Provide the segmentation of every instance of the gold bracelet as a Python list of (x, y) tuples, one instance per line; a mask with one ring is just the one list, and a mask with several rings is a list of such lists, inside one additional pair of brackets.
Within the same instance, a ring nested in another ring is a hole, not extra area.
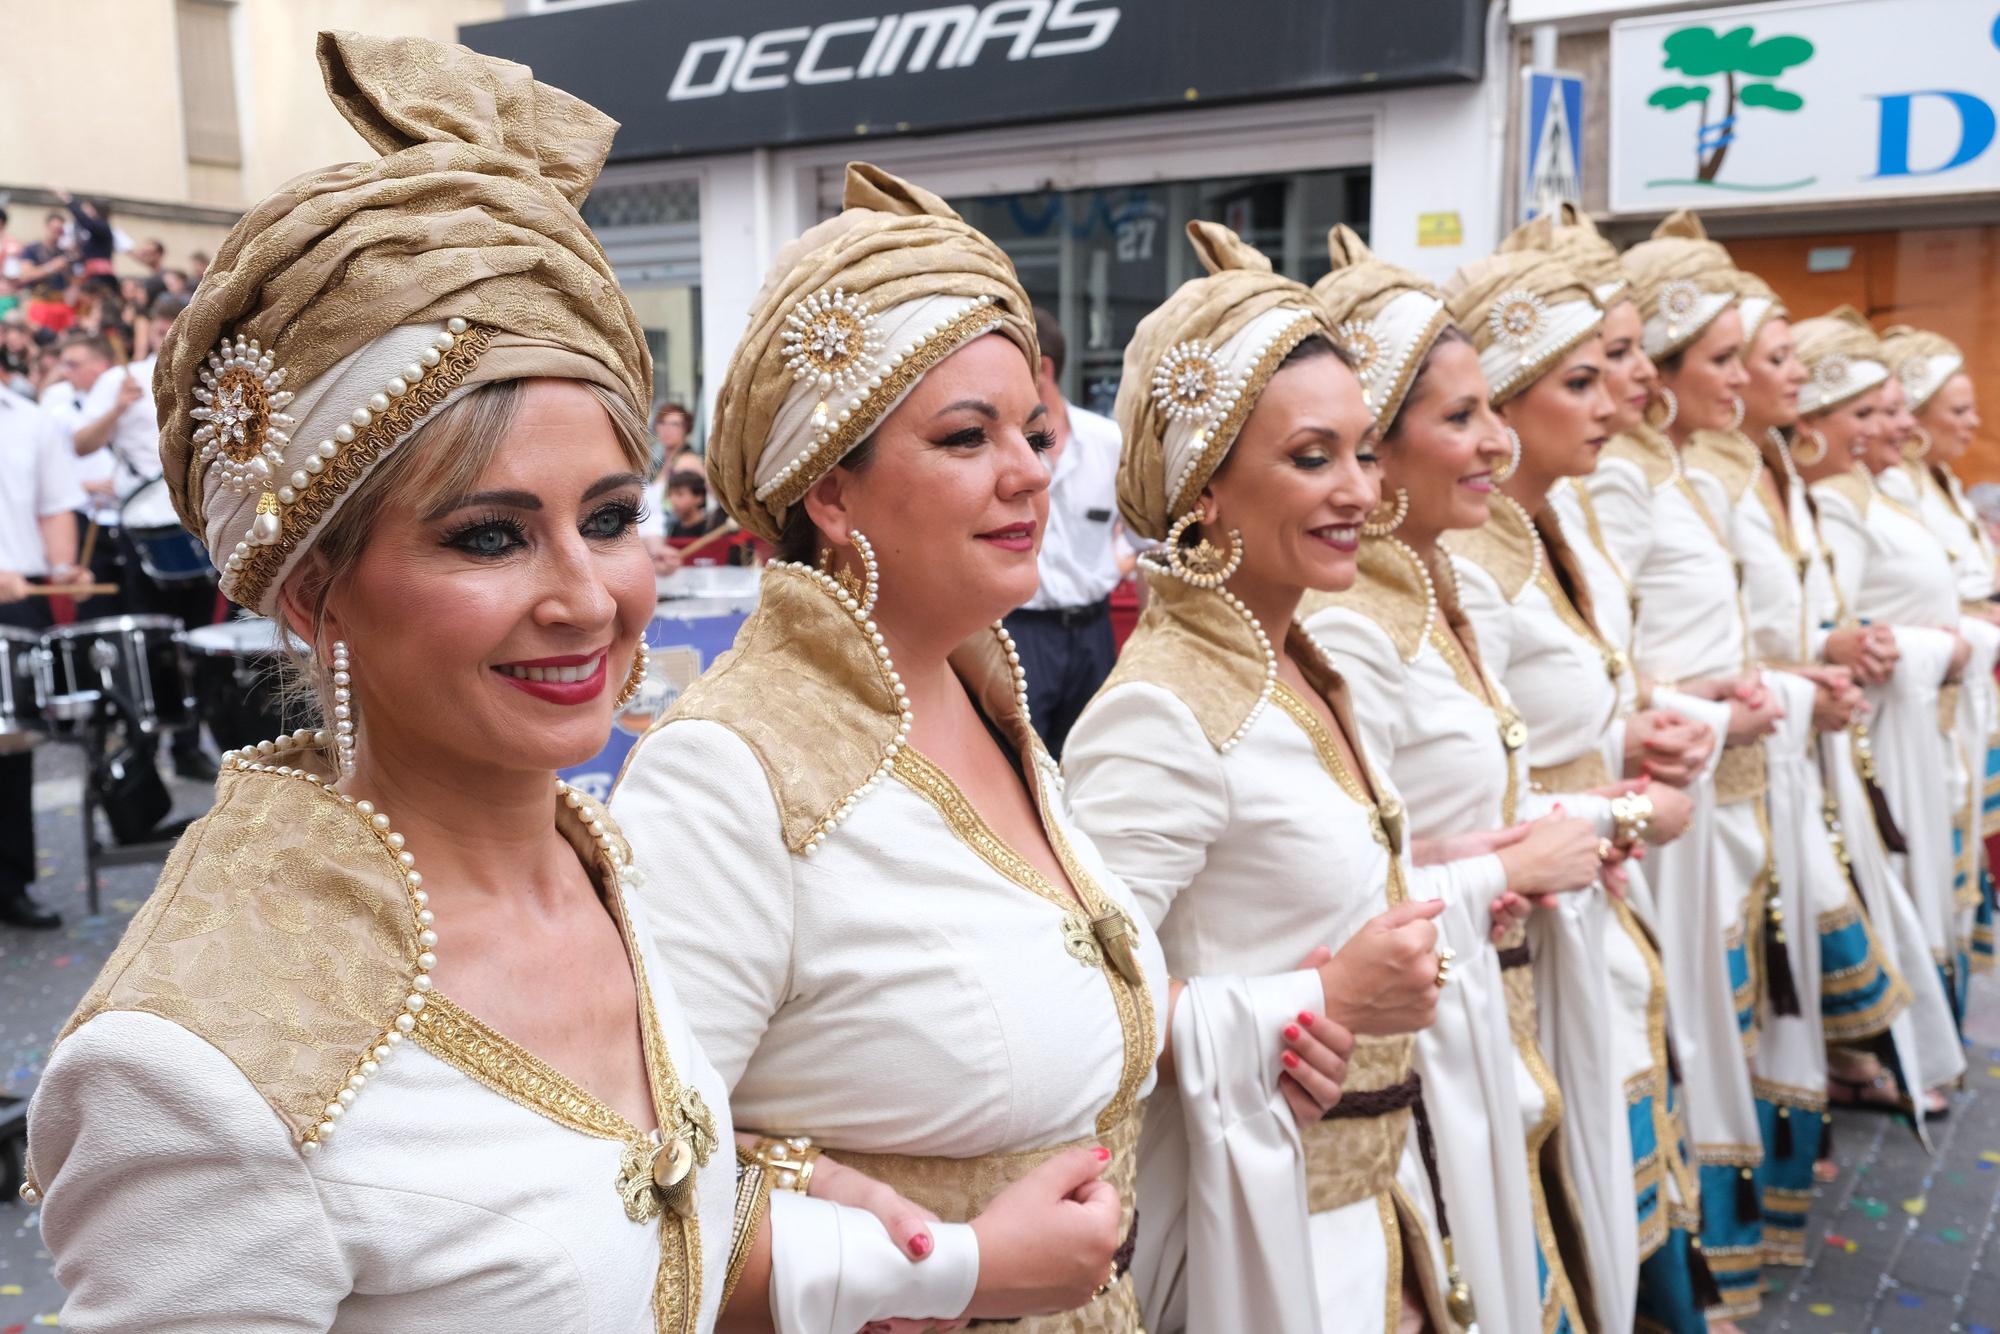
[(771, 1175), (771, 1188), (790, 1190), (802, 1194), (808, 1193), (821, 1151), (808, 1137), (800, 1136), (759, 1138), (753, 1150), (753, 1156), (764, 1165)]
[(1642, 841), (1649, 828), (1655, 813), (1654, 805), (1649, 796), (1641, 793), (1629, 793), (1611, 798), (1610, 809), (1614, 823), (1614, 843), (1621, 848), (1628, 848)]

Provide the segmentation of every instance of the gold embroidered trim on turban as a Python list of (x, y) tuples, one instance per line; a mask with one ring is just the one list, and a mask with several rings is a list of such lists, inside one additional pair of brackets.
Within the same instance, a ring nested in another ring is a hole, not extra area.
[(1230, 230), (1212, 222), (1190, 222), (1186, 232), (1207, 273), (1185, 283), (1140, 322), (1126, 349), (1115, 413), (1124, 441), (1117, 486), (1120, 513), (1142, 537), (1162, 540), (1176, 518), (1190, 510), (1221, 464), (1273, 373), (1296, 346), (1316, 334), (1331, 339), (1332, 330), (1306, 287), (1275, 273), (1268, 259)]
[(1829, 314), (1797, 322), (1792, 328), (1798, 353), (1808, 371), (1808, 380), (1801, 389), (1798, 407), (1802, 416), (1824, 413), (1885, 382), (1890, 372), (1884, 346), (1865, 318), (1850, 306), (1841, 306)]
[(1736, 272), (1724, 247), (1707, 239), (1698, 217), (1690, 210), (1679, 210), (1665, 218), (1650, 238), (1626, 251), (1623, 257), (1644, 322), (1641, 342), (1649, 357), (1657, 362), (1687, 347), (1736, 301)]
[(893, 410), (928, 370), (979, 335), (999, 331), (1020, 349), (1033, 376), (1040, 368), (1031, 306), (1004, 251), (966, 222), (937, 195), (865, 163), (848, 166), (843, 210), (782, 248), (754, 301), (746, 329), (723, 380), (707, 452), (708, 474), (722, 505), (741, 525), (768, 541), (778, 541), (789, 509)]
[(580, 100), (534, 81), (527, 67), (423, 39), (322, 32), (317, 50), (327, 93), (379, 158), (321, 169), (293, 179), (249, 211), (233, 228), (162, 349), (154, 379), (166, 481), (183, 522), (217, 554), (226, 593), (269, 614), (285, 574), (369, 468), (435, 411), (479, 383), (540, 376), (590, 380), (623, 395), (639, 411), (650, 398), (651, 365), (642, 330), (578, 209), (609, 150), (616, 124)]
[(1911, 412), (1920, 412), (1951, 377), (1965, 369), (1965, 357), (1956, 344), (1936, 333), (1898, 324), (1883, 332), (1881, 344), (1888, 365), (1904, 386)]
[(1615, 247), (1599, 233), (1593, 220), (1574, 204), (1564, 200), (1555, 211), (1542, 214), (1512, 231), (1500, 244), (1500, 254), (1520, 250), (1546, 251), (1564, 263), (1575, 275), (1589, 285), (1600, 306), (1607, 310), (1620, 301), (1631, 298), (1631, 279)]
[(1461, 268), (1443, 287), (1453, 322), (1473, 341), (1489, 384), (1490, 401), (1496, 408), (1526, 388), (1579, 345), (1600, 331), (1604, 315), (1591, 290), (1565, 263), (1545, 251), (1515, 250), (1479, 259)]
[(1367, 405), (1373, 410), (1377, 424), (1385, 433), (1398, 415), (1420, 363), (1449, 322), (1443, 298), (1429, 282), (1406, 270), (1379, 260), (1351, 228), (1339, 223), (1329, 231), (1328, 242), (1332, 270), (1313, 285), (1313, 295), (1334, 326), (1336, 341), (1354, 357)]
[(1744, 356), (1747, 361), (1752, 346), (1764, 326), (1773, 318), (1789, 319), (1790, 313), (1772, 288), (1761, 277), (1739, 268), (1736, 272), (1737, 289), (1743, 325), (1743, 340)]

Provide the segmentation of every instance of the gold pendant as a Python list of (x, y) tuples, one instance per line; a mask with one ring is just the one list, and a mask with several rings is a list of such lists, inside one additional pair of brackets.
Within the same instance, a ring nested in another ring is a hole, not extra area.
[(1109, 959), (1118, 973), (1129, 985), (1136, 986), (1141, 982), (1134, 947), (1134, 933), (1132, 923), (1120, 909), (1113, 907), (1091, 921), (1091, 930), (1104, 955)]
[(616, 1186), (629, 1221), (641, 1224), (648, 1223), (659, 1216), (663, 1209), (662, 1197), (654, 1181), (654, 1159), (659, 1150), (647, 1141), (636, 1140), (628, 1143), (622, 1156)]
[(1404, 822), (1404, 810), (1400, 801), (1392, 797), (1380, 801), (1376, 808), (1376, 821), (1382, 831), (1384, 843), (1393, 855), (1400, 855), (1403, 844)]
[(1081, 964), (1088, 967), (1097, 967), (1102, 957), (1098, 940), (1089, 923), (1078, 913), (1066, 913), (1062, 923), (1062, 933), (1066, 951)]
[(1518, 751), (1526, 744), (1528, 737), (1526, 725), (1518, 714), (1509, 713), (1502, 718), (1500, 734), (1503, 746), (1508, 752)]

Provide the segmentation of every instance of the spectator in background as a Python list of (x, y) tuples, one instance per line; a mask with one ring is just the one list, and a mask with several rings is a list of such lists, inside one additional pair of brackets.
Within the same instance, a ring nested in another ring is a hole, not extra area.
[(1040, 585), (1033, 599), (1006, 618), (1027, 675), (1030, 717), (1052, 755), (1059, 758), (1069, 730), (1111, 670), (1116, 656), (1108, 598), (1125, 574), (1120, 561), (1115, 480), (1121, 448), (1121, 436), (1114, 421), (1067, 402), (1060, 387), (1067, 347), (1058, 321), (1040, 306), (1034, 312), (1041, 354), (1038, 386), (1053, 444), (1044, 457), (1051, 474), (1047, 525), (1039, 552)]
[[(75, 460), (75, 474), (85, 502), (78, 515), (81, 544), (78, 561), (88, 567), (93, 582), (120, 588), (122, 592), (96, 595), (77, 604), (78, 617), (85, 619), (116, 614), (123, 610), (124, 560), (117, 534), (118, 500), (114, 479), (116, 467), (110, 450), (102, 449)], [(73, 454), (76, 432), (86, 423), (85, 409), (91, 389), (121, 360), (109, 342), (101, 335), (71, 334), (56, 349), (56, 373), (43, 387), (39, 404), (60, 429)]]
[(669, 472), (665, 491), (667, 504), (666, 523), (666, 536), (671, 539), (689, 539), (704, 536), (713, 531), (725, 521), (721, 513), (709, 509), (705, 475), (701, 471), (683, 469)]
[(23, 310), (28, 324), (53, 336), (66, 332), (77, 322), (77, 311), (73, 301), (80, 299), (80, 290), (74, 284), (53, 278), (44, 278), (37, 281), (31, 289)]
[(197, 250), (190, 253), (187, 272), (191, 288), (199, 283), (205, 276), (212, 261), (210, 255), (205, 252)]
[(25, 289), (51, 279), (61, 282), (67, 279), (75, 266), (75, 254), (65, 239), (69, 220), (63, 211), (52, 211), (45, 216), (42, 239), (24, 246), (19, 255), (19, 270), (14, 277)]
[(67, 190), (57, 189), (52, 192), (66, 207), (74, 232), (74, 249), (78, 263), (78, 272), (84, 277), (112, 277), (116, 238), (104, 211), (93, 201), (76, 199)]
[(652, 418), (652, 431), (662, 450), (662, 457), (669, 461), (686, 446), (693, 427), (693, 416), (689, 409), (677, 402), (667, 400), (657, 408)]
[(125, 279), (126, 285), (136, 281), (142, 289), (145, 301), (149, 301), (167, 290), (163, 274), (165, 263), (165, 245), (159, 238), (147, 238), (130, 252), (132, 259), (147, 272), (139, 279)]
[(32, 377), (37, 347), (33, 331), (21, 310), (0, 317), (0, 384), (18, 394), (33, 397)]

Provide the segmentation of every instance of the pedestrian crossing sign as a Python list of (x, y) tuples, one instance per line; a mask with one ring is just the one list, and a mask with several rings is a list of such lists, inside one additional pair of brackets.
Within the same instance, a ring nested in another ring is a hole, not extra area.
[(1522, 177), (1521, 202), (1522, 220), (1531, 219), (1567, 201), (1581, 206), (1583, 99), (1583, 75), (1567, 71), (1523, 69)]

